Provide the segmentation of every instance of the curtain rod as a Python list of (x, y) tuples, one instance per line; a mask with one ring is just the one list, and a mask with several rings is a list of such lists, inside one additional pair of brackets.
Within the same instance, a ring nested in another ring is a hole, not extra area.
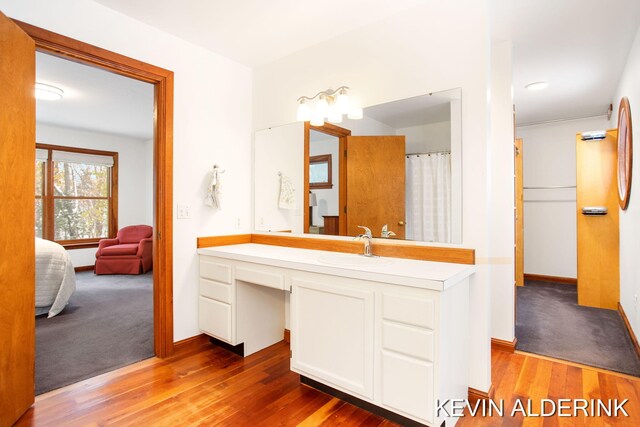
[(429, 155), (436, 154), (451, 154), (451, 151), (449, 150), (441, 150), (443, 151), (438, 151), (419, 153), (406, 153), (406, 155), (407, 157), (412, 156)]

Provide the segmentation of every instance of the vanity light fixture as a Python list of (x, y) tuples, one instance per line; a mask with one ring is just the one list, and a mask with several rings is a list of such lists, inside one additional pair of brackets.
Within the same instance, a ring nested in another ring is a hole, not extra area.
[[(345, 114), (351, 119), (362, 119), (363, 115), (362, 108), (354, 107), (348, 96), (349, 87), (342, 86), (335, 90), (329, 89), (318, 93), (312, 97), (302, 96), (297, 100), (299, 104), (296, 117), (298, 121), (310, 121), (311, 125), (318, 126), (324, 125), (325, 119), (331, 123), (341, 123)], [(317, 99), (313, 108), (309, 105)]]
[(54, 86), (36, 82), (35, 85), (35, 95), (36, 99), (43, 100), (59, 100), (63, 98), (64, 91), (59, 88)]
[(534, 91), (546, 89), (548, 86), (548, 82), (544, 81), (540, 81), (536, 82), (530, 83), (524, 86), (527, 90)]

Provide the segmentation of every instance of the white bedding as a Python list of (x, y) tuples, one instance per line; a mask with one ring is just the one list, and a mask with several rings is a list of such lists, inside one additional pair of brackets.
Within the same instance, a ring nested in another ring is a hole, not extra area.
[(36, 237), (36, 315), (47, 313), (50, 318), (60, 313), (64, 308), (76, 288), (75, 271), (69, 255), (65, 249), (59, 244), (45, 240)]

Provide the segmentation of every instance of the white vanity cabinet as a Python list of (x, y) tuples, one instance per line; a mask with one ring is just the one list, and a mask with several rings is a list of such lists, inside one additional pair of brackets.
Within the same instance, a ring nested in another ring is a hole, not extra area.
[[(463, 279), (445, 292), (304, 272), (293, 272), (292, 276), (291, 321), (292, 370), (321, 383), (421, 423), (439, 426), (445, 418), (436, 413), (436, 400), (465, 399), (468, 391), (468, 363), (467, 356), (468, 326), (468, 278)], [(452, 425), (456, 420), (448, 419), (446, 425)]]
[(285, 326), (284, 305), (284, 297), (285, 283), (287, 272), (283, 269), (209, 256), (200, 255), (200, 266), (198, 316), (199, 329), (204, 333), (233, 346), (243, 344), (242, 355), (247, 356), (283, 339)]
[(289, 312), (292, 350), (291, 369), (303, 376), (302, 381), (325, 389), (346, 393), (355, 398), (411, 420), (431, 426), (454, 425), (456, 420), (437, 413), (437, 401), (468, 398), (468, 381), (469, 277), (475, 270), (474, 266), (399, 259), (380, 259), (381, 263), (363, 267), (327, 265), (325, 261), (362, 262), (358, 255), (346, 254), (328, 257), (328, 252), (250, 244), (200, 249), (199, 324), (201, 331), (231, 345), (244, 344), (244, 354), (248, 355), (281, 340), (285, 326), (285, 294), (290, 293)]

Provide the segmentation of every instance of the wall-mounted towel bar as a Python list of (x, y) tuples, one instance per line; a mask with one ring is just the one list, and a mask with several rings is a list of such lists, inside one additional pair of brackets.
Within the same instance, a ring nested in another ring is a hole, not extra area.
[(574, 185), (572, 186), (549, 186), (529, 187), (524, 187), (522, 188), (526, 190), (531, 189), (574, 189), (577, 187)]

